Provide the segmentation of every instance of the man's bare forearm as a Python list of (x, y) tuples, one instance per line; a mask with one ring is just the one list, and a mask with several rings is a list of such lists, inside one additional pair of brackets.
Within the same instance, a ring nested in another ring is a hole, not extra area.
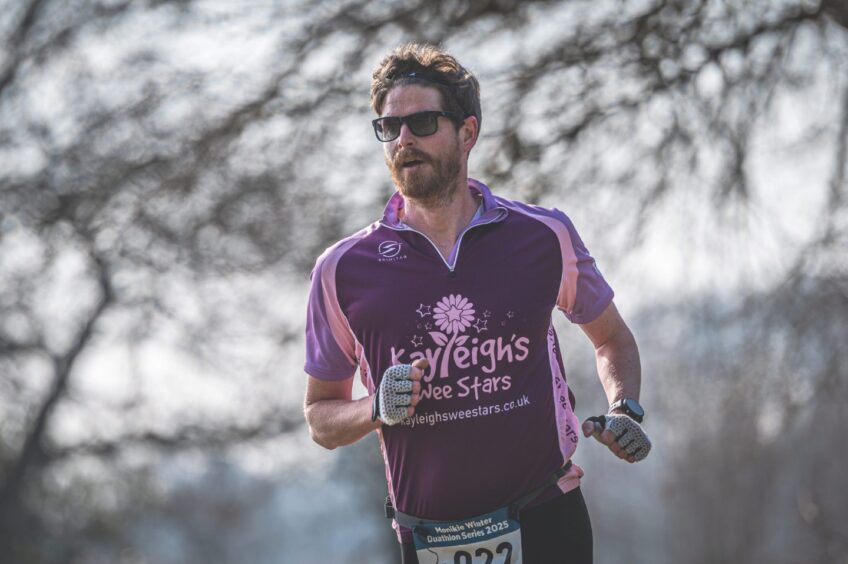
[(305, 416), (313, 440), (324, 447), (330, 449), (351, 444), (359, 440), (381, 425), (381, 420), (371, 421), (372, 406), (372, 397), (365, 397), (357, 400), (330, 399), (315, 401), (305, 406)]
[(641, 380), (641, 370), (639, 352), (635, 339), (630, 331), (626, 326), (622, 326), (613, 336), (595, 349), (598, 374), (606, 394), (609, 404), (623, 398), (630, 398), (638, 401), (640, 392)]

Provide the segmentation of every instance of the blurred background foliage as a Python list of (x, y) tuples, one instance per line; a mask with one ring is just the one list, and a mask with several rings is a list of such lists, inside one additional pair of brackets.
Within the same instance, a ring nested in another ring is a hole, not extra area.
[[(571, 215), (613, 286), (642, 351), (647, 425), (658, 447), (645, 463), (629, 468), (587, 443), (579, 451), (600, 563), (848, 562), (848, 458), (840, 440), (848, 423), (848, 200), (848, 5), (843, 0), (363, 1), (242, 0), (5, 0), (0, 3), (0, 556), (3, 562), (394, 562), (396, 548), (382, 510), (385, 476), (374, 439), (327, 454), (309, 442), (301, 417), (305, 285), (314, 260), (327, 245), (378, 217), (392, 189), (369, 124), (368, 89), (371, 70), (387, 51), (410, 39), (442, 44), (478, 75), (482, 86), (483, 128), (469, 170), (497, 193), (563, 209)], [(577, 329), (557, 318), (581, 418), (605, 408), (589, 348)]]

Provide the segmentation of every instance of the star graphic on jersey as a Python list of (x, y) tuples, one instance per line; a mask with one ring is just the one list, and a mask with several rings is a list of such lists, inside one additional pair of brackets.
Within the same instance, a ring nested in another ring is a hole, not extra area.
[(483, 317), (487, 319), (491, 317), (492, 316), (492, 312), (488, 310), (487, 310), (483, 313)]
[(412, 345), (416, 348), (417, 348), (423, 344), (423, 339), (420, 335), (415, 335), (411, 340)]
[(431, 307), (430, 305), (420, 304), (418, 309), (416, 310), (420, 317), (422, 318), (431, 315)]
[(510, 310), (510, 311), (507, 312), (507, 317), (511, 319), (515, 316), (514, 312)]
[(432, 330), (433, 326), (433, 324), (428, 322), (427, 324), (426, 322), (424, 326), (427, 331), (428, 331)]
[(473, 326), (477, 331), (478, 334), (484, 331), (488, 330), (487, 325), (488, 321), (486, 320), (481, 319), (477, 319)]

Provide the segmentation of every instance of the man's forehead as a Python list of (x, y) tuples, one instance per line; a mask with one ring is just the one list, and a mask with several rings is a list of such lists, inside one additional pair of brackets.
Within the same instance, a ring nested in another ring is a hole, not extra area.
[(428, 110), (438, 110), (442, 109), (442, 104), (441, 95), (438, 89), (432, 87), (414, 84), (396, 86), (387, 93), (385, 102), (381, 116), (390, 116), (406, 115), (417, 111)]

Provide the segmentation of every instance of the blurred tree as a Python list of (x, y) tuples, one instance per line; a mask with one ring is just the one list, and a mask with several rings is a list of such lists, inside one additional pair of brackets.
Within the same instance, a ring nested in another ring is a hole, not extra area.
[[(707, 449), (680, 441), (671, 522), (680, 526), (681, 547), (712, 525), (702, 560), (756, 561), (776, 545), (772, 532), (795, 522), (785, 521), (768, 530), (752, 522), (761, 492), (770, 492), (803, 470), (786, 463), (797, 451), (773, 437), (795, 436), (812, 466), (827, 474), (828, 438), (804, 442), (822, 416), (840, 422), (835, 398), (845, 374), (838, 344), (844, 342), (847, 222), (845, 169), (848, 149), (848, 6), (839, 0), (470, 1), (217, 2), (209, 0), (31, 0), (0, 2), (0, 414), (0, 542), (16, 546), (18, 561), (63, 561), (74, 542), (59, 482), (74, 460), (121, 466), (134, 453), (217, 448), (297, 430), (301, 420), (295, 402), (279, 400), (281, 366), (291, 371), (303, 317), (287, 296), (325, 246), (372, 218), (391, 187), (368, 129), (367, 88), (371, 68), (390, 47), (410, 39), (445, 43), (481, 77), (486, 118), (471, 169), (500, 192), (551, 205), (582, 198), (608, 256), (624, 257), (679, 215), (686, 222), (706, 212), (717, 229), (752, 237), (781, 229), (779, 266), (729, 300), (722, 295), (668, 305), (695, 333), (666, 349), (656, 377), (671, 397), (703, 384), (717, 401), (711, 426), (680, 430), (682, 438), (704, 433)], [(786, 511), (823, 552), (798, 552), (798, 559), (844, 557), (838, 505), (825, 493), (845, 480), (830, 474), (796, 494), (798, 507)], [(814, 205), (811, 235), (783, 226), (788, 216), (775, 213), (774, 163), (798, 168), (781, 194), (801, 190)], [(743, 509), (729, 516), (692, 510), (715, 503), (717, 490)], [(129, 358), (104, 391), (103, 367), (117, 352)], [(748, 468), (728, 482), (711, 484), (728, 463)], [(795, 368), (804, 370), (803, 392), (794, 392)], [(774, 435), (758, 431), (772, 412)], [(709, 324), (703, 317), (717, 308), (725, 314)], [(668, 405), (668, 418), (692, 421)], [(803, 418), (801, 409), (815, 406), (816, 420)], [(721, 245), (713, 261), (729, 254)]]

